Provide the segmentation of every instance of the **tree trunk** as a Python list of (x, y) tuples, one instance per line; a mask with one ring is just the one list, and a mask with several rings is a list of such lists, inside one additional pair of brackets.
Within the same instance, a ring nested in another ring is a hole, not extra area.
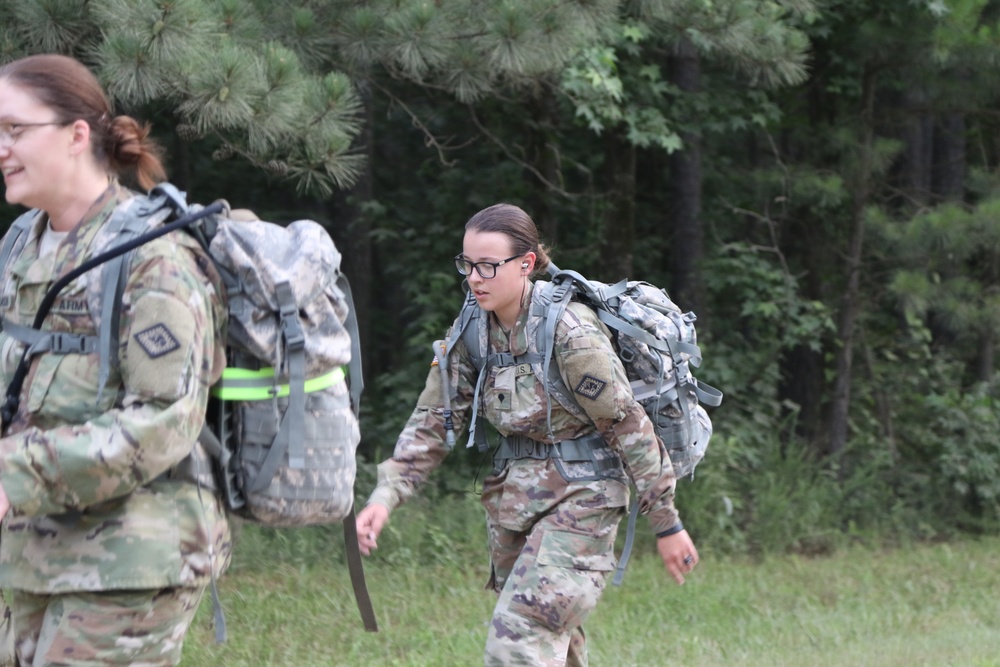
[(540, 231), (543, 242), (550, 246), (558, 244), (558, 224), (552, 206), (557, 197), (551, 187), (560, 184), (561, 180), (558, 163), (553, 148), (553, 126), (558, 116), (554, 96), (541, 94), (535, 97), (528, 103), (528, 112), (525, 117), (530, 119), (527, 129), (527, 161), (538, 173), (533, 173), (529, 170), (525, 170), (525, 176), (532, 188), (527, 199), (528, 211)]
[(845, 449), (847, 441), (855, 331), (856, 323), (861, 310), (860, 293), (860, 276), (864, 236), (864, 210), (870, 196), (872, 171), (872, 153), (874, 134), (874, 99), (876, 74), (872, 64), (866, 64), (863, 76), (859, 135), (859, 152), (858, 163), (852, 178), (851, 235), (846, 257), (847, 265), (847, 279), (838, 321), (838, 336), (840, 344), (836, 357), (836, 374), (830, 421), (828, 451), (829, 455), (838, 455)]
[(635, 146), (618, 132), (610, 131), (603, 136), (604, 162), (602, 169), (602, 182), (611, 189), (605, 201), (602, 234), (602, 265), (598, 279), (608, 282), (616, 282), (624, 278), (632, 278), (635, 229), (636, 155)]
[(373, 159), (374, 117), (370, 89), (361, 82), (355, 82), (362, 100), (365, 116), (361, 132), (358, 137), (359, 149), (366, 157), (364, 170), (351, 190), (335, 192), (328, 202), (327, 206), (332, 223), (329, 230), (342, 256), (341, 268), (349, 280), (357, 318), (364, 376), (366, 381), (378, 370), (370, 367), (371, 313), (372, 296), (374, 289), (373, 250), (368, 220), (361, 212), (361, 205), (373, 197)]
[(966, 144), (966, 129), (965, 114), (956, 112), (944, 114), (935, 129), (933, 146), (934, 150), (932, 189), (935, 195), (946, 201), (961, 201), (964, 197), (964, 189), (967, 169)]
[[(691, 132), (680, 132), (685, 147), (669, 156), (669, 189), (672, 200), (669, 213), (671, 224), (666, 227), (673, 230), (671, 242), (672, 250), (672, 274), (671, 297), (682, 309), (703, 312), (704, 300), (698, 267), (703, 254), (703, 233), (701, 225), (702, 165), (701, 137)], [(671, 59), (671, 81), (685, 92), (697, 92), (700, 88), (700, 58), (694, 46), (687, 39), (682, 39), (675, 54)]]
[(932, 189), (933, 127), (933, 120), (925, 110), (926, 102), (924, 93), (909, 89), (904, 95), (903, 103), (905, 118), (901, 134), (904, 147), (899, 165), (898, 174), (900, 185), (910, 203), (920, 205), (928, 203)]

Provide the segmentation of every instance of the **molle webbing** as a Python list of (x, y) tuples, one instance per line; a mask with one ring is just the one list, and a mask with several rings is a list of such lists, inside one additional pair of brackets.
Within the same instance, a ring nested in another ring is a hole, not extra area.
[(567, 463), (589, 462), (594, 464), (596, 473), (617, 467), (617, 457), (595, 457), (594, 450), (608, 448), (603, 438), (595, 432), (572, 440), (566, 440), (552, 444), (540, 442), (521, 435), (502, 436), (494, 458), (496, 463), (517, 459), (559, 459)]

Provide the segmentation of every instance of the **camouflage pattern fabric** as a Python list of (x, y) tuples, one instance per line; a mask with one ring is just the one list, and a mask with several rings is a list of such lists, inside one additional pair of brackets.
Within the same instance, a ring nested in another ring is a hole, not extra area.
[(51, 596), (17, 592), (14, 602), (17, 613), (15, 618), (17, 651), (23, 665), (63, 665), (72, 666), (127, 665), (131, 667), (159, 667), (180, 664), (183, 641), (205, 589), (200, 587), (142, 591), (124, 591), (116, 593), (80, 593)]
[[(192, 238), (175, 233), (136, 249), (121, 305), (118, 359), (104, 392), (98, 397), (98, 354), (40, 354), (33, 359), (23, 390), (19, 410), (0, 443), (0, 480), (12, 503), (0, 541), (0, 586), (34, 594), (205, 586), (212, 569), (221, 574), (229, 562), (231, 543), (228, 524), (219, 499), (190, 483), (164, 475), (184, 460), (205, 471), (210, 461), (196, 441), (203, 423), (209, 388), (224, 368), (225, 312), (217, 274)], [(1, 312), (9, 320), (29, 327), (45, 291), (58, 278), (98, 252), (107, 243), (105, 225), (114, 213), (124, 211), (135, 195), (112, 184), (52, 255), (38, 258), (38, 242), (46, 221), (40, 215), (22, 250), (2, 278)], [(100, 269), (77, 278), (62, 292), (44, 326), (49, 330), (95, 335), (99, 329)], [(0, 332), (0, 349), (16, 348), (3, 361), (18, 359), (21, 346)], [(4, 388), (10, 380), (14, 365), (3, 362), (0, 372)]]
[[(221, 219), (208, 248), (227, 276), (231, 365), (235, 368), (255, 370), (265, 366), (276, 369), (276, 383), (290, 383), (285, 336), (279, 316), (285, 306), (297, 315), (303, 337), (304, 380), (312, 380), (351, 362), (352, 340), (344, 323), (349, 313), (347, 298), (338, 285), (341, 257), (328, 233), (316, 222), (301, 219), (285, 227), (257, 220), (246, 220), (245, 212), (237, 215), (244, 220)], [(326, 524), (342, 520), (353, 509), (356, 451), (361, 435), (346, 383), (341, 380), (332, 386), (306, 394), (303, 405), (285, 417), (293, 402), (287, 398), (226, 402), (232, 415), (233, 447), (237, 452), (234, 463), (245, 502), (236, 511), (243, 517), (274, 527)], [(265, 465), (280, 428), (290, 429), (288, 420), (296, 420), (301, 437), (295, 440), (301, 458), (292, 465), (290, 452), (285, 452), (271, 469)], [(277, 296), (281, 284), (287, 285), (289, 304), (282, 304)], [(267, 479), (257, 480), (263, 469)]]
[[(239, 511), (240, 515), (271, 527), (319, 525), (343, 520), (353, 509), (356, 468), (356, 449), (360, 439), (359, 424), (351, 406), (346, 383), (341, 382), (322, 390), (306, 394), (305, 413), (302, 417), (304, 465), (298, 469), (287, 464), (287, 454), (267, 486), (259, 491), (245, 492), (247, 506)], [(278, 415), (284, 415), (289, 400), (283, 397), (272, 401), (236, 401), (233, 409), (240, 447), (238, 464), (245, 479), (255, 480), (269, 452), (279, 425)]]
[[(701, 359), (692, 357), (688, 347), (679, 350), (675, 359), (671, 355), (654, 353), (645, 342), (621, 333), (618, 344), (631, 360), (627, 368), (630, 380), (643, 382), (665, 393), (674, 388), (680, 396), (675, 400), (670, 401), (652, 396), (641, 401), (654, 420), (654, 428), (669, 453), (678, 477), (693, 475), (696, 466), (703, 458), (713, 431), (711, 420), (693, 388), (697, 383), (692, 375), (691, 366), (700, 364)], [(618, 296), (619, 314), (622, 319), (653, 335), (660, 341), (674, 340), (685, 346), (697, 346), (697, 339), (693, 313), (684, 314), (669, 298), (663, 290), (642, 282), (632, 282), (627, 292)], [(685, 408), (691, 416), (690, 421), (684, 413)], [(704, 385), (705, 390), (717, 391)]]
[(5, 600), (0, 595), (0, 667), (15, 667), (16, 663), (16, 659), (14, 645), (14, 637), (12, 613)]
[[(670, 460), (643, 410), (633, 398), (629, 382), (604, 327), (590, 308), (573, 302), (556, 328), (554, 357), (566, 386), (577, 390), (579, 407), (554, 402), (551, 415), (552, 438), (546, 425), (545, 390), (537, 380), (542, 374), (525, 367), (494, 368), (484, 380), (482, 413), (502, 435), (522, 435), (540, 442), (570, 440), (597, 430), (624, 461), (627, 474), (638, 490), (640, 512), (647, 515), (654, 534), (673, 527), (679, 518), (672, 502), (676, 480)], [(442, 383), (439, 367), (433, 366), (415, 408), (398, 439), (393, 457), (379, 465), (379, 482), (368, 502), (381, 502), (391, 510), (412, 497), (445, 456)], [(461, 431), (469, 417), (478, 374), (462, 341), (454, 346), (448, 364), (452, 411), (456, 430)], [(508, 336), (497, 326), (487, 327), (488, 318), (482, 318), (481, 336), (492, 350), (520, 354), (535, 350), (535, 331), (543, 318), (530, 314), (533, 289), (526, 291), (520, 317)], [(586, 482), (608, 508), (628, 505), (628, 493), (625, 476), (611, 471), (603, 478)], [(504, 526), (514, 530), (526, 530), (539, 518), (533, 501), (512, 501), (511, 510), (505, 513)], [(530, 465), (557, 468), (567, 475), (566, 485), (595, 475), (590, 463), (565, 465), (550, 461), (532, 461)], [(508, 480), (505, 496), (530, 498), (535, 479)]]
[[(556, 328), (554, 357), (565, 385), (575, 391), (579, 407), (553, 402), (551, 413), (551, 438), (546, 416), (546, 392), (537, 379), (543, 375), (529, 367), (492, 368), (483, 382), (481, 413), (503, 435), (521, 435), (543, 443), (570, 440), (597, 431), (624, 462), (598, 474), (592, 464), (530, 459), (513, 460), (484, 481), (483, 502), (487, 510), (494, 575), (490, 586), (501, 592), (492, 623), (489, 654), (506, 655), (510, 661), (517, 652), (535, 650), (513, 646), (551, 645), (551, 652), (507, 664), (564, 664), (571, 644), (577, 655), (586, 655), (582, 632), (577, 629), (603, 590), (604, 575), (614, 567), (613, 537), (629, 499), (629, 479), (637, 486), (640, 511), (647, 515), (654, 533), (672, 528), (679, 519), (673, 504), (675, 478), (670, 461), (649, 420), (632, 395), (629, 381), (603, 326), (589, 307), (571, 303)], [(393, 457), (378, 466), (378, 485), (368, 501), (384, 504), (391, 510), (412, 497), (446, 455), (441, 370), (434, 365), (416, 407), (398, 439)], [(533, 289), (526, 291), (521, 314), (509, 335), (485, 317), (479, 333), (491, 352), (533, 353), (541, 316), (531, 314)], [(448, 360), (450, 397), (456, 429), (461, 430), (469, 418), (478, 374), (463, 341), (458, 342)], [(532, 614), (551, 617), (549, 626), (518, 620)], [(523, 592), (540, 603), (511, 607)], [(518, 577), (506, 575), (523, 554), (526, 570), (517, 565)], [(545, 605), (556, 596), (562, 596), (558, 609)], [(581, 520), (582, 533), (564, 530)], [(540, 564), (537, 554), (543, 543), (545, 555)]]
[(219, 225), (208, 249), (223, 268), (239, 278), (241, 290), (229, 296), (229, 338), (232, 345), (268, 366), (278, 369), (285, 368), (280, 326), (273, 314), (281, 311), (276, 286), (283, 282), (289, 285), (305, 326), (305, 343), (306, 376), (311, 378), (347, 363), (351, 356), (350, 335), (343, 325), (348, 313), (345, 296), (337, 286), (341, 257), (329, 235), (318, 223), (307, 220), (296, 221), (285, 227), (260, 221), (236, 222), (223, 220)]
[(485, 666), (492, 667), (515, 665), (562, 666), (587, 664), (586, 644), (582, 625), (597, 603), (606, 583), (606, 575), (615, 567), (614, 548), (617, 529), (626, 509), (590, 508), (576, 496), (552, 498), (553, 511), (541, 517), (528, 532), (507, 530), (499, 522), (505, 476), (515, 474), (526, 462), (514, 461), (503, 474), (487, 479), (483, 497), (486, 506), (492, 571), (490, 586), (500, 595), (490, 624), (485, 652)]

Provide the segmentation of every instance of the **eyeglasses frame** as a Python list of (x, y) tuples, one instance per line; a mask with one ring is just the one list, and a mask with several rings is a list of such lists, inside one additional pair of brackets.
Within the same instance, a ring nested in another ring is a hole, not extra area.
[[(73, 122), (59, 121), (50, 121), (52, 122), (34, 123), (0, 123), (0, 128), (7, 126), (11, 130), (5, 131), (0, 130), (0, 148), (12, 148), (23, 133), (25, 131), (19, 128), (29, 128), (45, 126), (66, 126)], [(13, 134), (15, 130), (20, 130), (17, 134)], [(9, 141), (5, 140), (4, 137), (9, 137)]]
[[(467, 263), (484, 279), (491, 279), (495, 277), (497, 269), (501, 266), (524, 255), (525, 253), (520, 253), (505, 259), (498, 262), (480, 261), (482, 262), (471, 262), (460, 253), (454, 257), (455, 266), (460, 275), (467, 276), (471, 274), (471, 270), (467, 273), (463, 272), (458, 266), (459, 262), (463, 262)], [(484, 275), (481, 265), (488, 265), (493, 267), (493, 275), (489, 276)]]

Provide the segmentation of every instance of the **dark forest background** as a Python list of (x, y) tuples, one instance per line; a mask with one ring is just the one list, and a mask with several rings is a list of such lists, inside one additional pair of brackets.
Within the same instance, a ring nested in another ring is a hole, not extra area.
[[(0, 0), (0, 61), (35, 52), (69, 52), (94, 67), (120, 111), (150, 121), (166, 150), (170, 179), (199, 203), (221, 198), (276, 222), (312, 217), (328, 227), (342, 253), (359, 315), (365, 374), (359, 495), (371, 490), (374, 463), (388, 455), (426, 377), (432, 341), (444, 333), (463, 300), (453, 263), (468, 216), (499, 200), (519, 204), (534, 217), (558, 264), (603, 281), (642, 279), (664, 287), (681, 307), (695, 311), (705, 361), (697, 376), (727, 394), (714, 414), (715, 437), (694, 481), (679, 488), (679, 503), (702, 541), (736, 551), (823, 551), (849, 540), (901, 541), (996, 531), (1000, 490), (996, 360), (1000, 278), (1000, 115), (1000, 2), (981, 0), (641, 0), (255, 1), (219, 0)], [(481, 464), (479, 454), (456, 450), (435, 480), (430, 495), (468, 492)], [(9, 222), (15, 207), (0, 207)]]

